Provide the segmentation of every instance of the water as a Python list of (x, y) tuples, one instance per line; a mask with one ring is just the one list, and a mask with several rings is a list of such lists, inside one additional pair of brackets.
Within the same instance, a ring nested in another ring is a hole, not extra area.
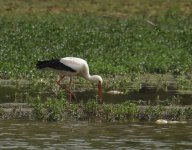
[(78, 149), (116, 149), (120, 150), (125, 149), (166, 149), (170, 150), (175, 149), (192, 149), (192, 126), (189, 124), (175, 124), (159, 125), (152, 123), (95, 123), (87, 122), (79, 121), (81, 122), (72, 121), (60, 123), (49, 123), (33, 121), (25, 121), (14, 120), (10, 121), (0, 121), (0, 145), (1, 149), (44, 149), (48, 150), (59, 149), (67, 149), (71, 150)]
[[(54, 122), (45, 122), (18, 120), (0, 120), (0, 149), (26, 149), (33, 150), (40, 149), (51, 150), (56, 149), (61, 150), (65, 149), (69, 150), (94, 149), (115, 149), (119, 150), (130, 149), (164, 149), (169, 150), (176, 149), (192, 149), (192, 127), (190, 122), (185, 124), (169, 124), (159, 125), (152, 122), (131, 123), (127, 122), (121, 123), (114, 122), (110, 123), (93, 122), (85, 121), (67, 121), (58, 123)], [(152, 103), (157, 103), (157, 99), (164, 102), (166, 99), (173, 100), (179, 96), (179, 104), (186, 105), (191, 105), (192, 103), (191, 98), (192, 94), (181, 94), (175, 89), (171, 87), (166, 90), (157, 89), (157, 87), (147, 86), (142, 86), (138, 91), (133, 89), (126, 94), (119, 94), (115, 95), (104, 92), (104, 99), (106, 103), (120, 103), (127, 100), (130, 100), (146, 102), (150, 99)], [(35, 96), (36, 92), (24, 87), (18, 89), (13, 86), (0, 86), (0, 103), (9, 102), (26, 102), (25, 92)], [(77, 92), (76, 95), (79, 100), (87, 100), (91, 98), (95, 98), (96, 91), (92, 90), (89, 91)], [(51, 96), (51, 93), (47, 92), (43, 94), (44, 98)]]
[[(173, 86), (169, 86), (165, 89), (167, 90), (162, 89), (158, 89), (158, 87), (143, 84), (139, 90), (131, 89), (129, 89), (129, 92), (124, 94), (111, 94), (106, 92), (108, 91), (104, 91), (103, 96), (105, 103), (120, 103), (124, 102), (128, 100), (133, 100), (131, 101), (137, 102), (142, 105), (147, 105), (150, 101), (150, 104), (159, 104), (168, 105), (172, 104), (183, 105), (192, 105), (192, 100), (191, 102), (192, 96), (192, 92), (188, 90), (189, 91), (182, 91), (184, 92), (179, 91)], [(17, 89), (16, 87), (12, 86), (8, 85), (10, 86), (0, 86), (0, 103), (15, 102), (26, 102), (26, 93), (31, 95), (32, 96), (33, 96), (40, 94), (34, 91), (33, 91), (28, 87), (26, 88), (25, 86), (21, 88)], [(78, 91), (74, 92), (76, 93), (77, 100), (81, 101), (82, 100), (86, 101), (90, 99), (95, 99), (97, 92), (96, 90), (87, 90), (83, 91)], [(48, 97), (53, 97), (53, 95), (50, 90), (49, 91), (43, 92), (41, 93), (42, 99), (46, 99)]]

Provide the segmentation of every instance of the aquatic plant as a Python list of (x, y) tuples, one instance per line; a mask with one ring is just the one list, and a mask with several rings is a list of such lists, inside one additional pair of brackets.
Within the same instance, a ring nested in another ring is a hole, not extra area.
[(48, 101), (44, 102), (43, 102), (39, 99), (34, 100), (29, 102), (30, 106), (33, 108), (36, 115), (36, 118), (41, 120), (48, 121), (62, 121), (70, 119), (85, 120), (89, 120), (98, 121), (98, 120), (106, 122), (121, 121), (140, 121), (138, 120), (147, 121), (153, 121), (157, 119), (161, 118), (172, 120), (188, 120), (190, 119), (192, 114), (191, 107), (183, 107), (161, 106), (138, 106), (137, 104), (130, 102), (129, 101), (121, 104), (98, 104), (95, 100), (91, 100), (85, 103), (82, 102), (78, 103), (70, 103), (64, 99), (60, 99), (49, 99)]
[(165, 110), (164, 107), (159, 105), (160, 106), (150, 106), (146, 108), (148, 109), (145, 109), (144, 114), (141, 118), (149, 120), (154, 120), (154, 118), (162, 118), (163, 116), (163, 111)]
[(43, 111), (44, 113), (43, 108), (43, 103), (41, 103), (41, 101), (39, 97), (38, 97), (35, 99), (30, 98), (28, 99), (30, 106), (34, 108), (36, 118), (40, 120), (43, 120), (44, 116), (44, 115)]

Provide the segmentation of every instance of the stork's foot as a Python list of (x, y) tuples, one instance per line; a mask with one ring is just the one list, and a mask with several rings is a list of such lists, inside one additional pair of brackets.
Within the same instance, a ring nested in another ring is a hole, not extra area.
[(75, 93), (71, 92), (72, 91), (67, 91), (68, 93), (70, 103), (73, 99), (76, 100), (77, 100)]
[(98, 104), (103, 104), (103, 100), (99, 99), (97, 99)]
[(98, 104), (103, 104), (103, 101), (99, 100), (98, 99)]

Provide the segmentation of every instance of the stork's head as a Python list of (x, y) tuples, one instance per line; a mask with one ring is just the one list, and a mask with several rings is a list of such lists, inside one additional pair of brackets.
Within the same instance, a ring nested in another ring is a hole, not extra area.
[(102, 76), (96, 75), (98, 82), (98, 83), (102, 85), (103, 81), (104, 80), (100, 77)]
[(103, 78), (102, 80), (101, 76), (97, 75), (93, 75), (92, 78), (92, 80), (98, 84), (98, 96), (101, 103), (102, 101), (102, 88)]

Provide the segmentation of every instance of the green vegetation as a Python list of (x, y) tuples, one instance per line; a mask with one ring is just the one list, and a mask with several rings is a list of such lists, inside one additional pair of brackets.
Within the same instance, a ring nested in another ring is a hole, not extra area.
[[(156, 2), (146, 0), (146, 4), (142, 6), (140, 1), (135, 2), (131, 1), (127, 2), (122, 0), (118, 2), (114, 1), (96, 2), (83, 1), (79, 2), (75, 1), (70, 2), (66, 1), (62, 6), (60, 1), (41, 2), (34, 0), (29, 2), (19, 1), (15, 2), (9, 1), (5, 2), (1, 1), (2, 5), (1, 11), (6, 11), (0, 15), (0, 53), (1, 57), (0, 68), (0, 78), (38, 78), (40, 73), (35, 68), (36, 61), (40, 59), (49, 59), (57, 57), (74, 56), (81, 57), (87, 60), (93, 73), (103, 74), (107, 75), (111, 74), (150, 73), (171, 73), (176, 74), (191, 73), (192, 58), (191, 47), (192, 27), (189, 25), (192, 24), (191, 14), (189, 10), (184, 11), (184, 8), (191, 8), (191, 4), (187, 0), (182, 2), (176, 0), (171, 2), (158, 0), (158, 9), (149, 6), (156, 6)], [(111, 12), (123, 13), (133, 15), (134, 17), (125, 16), (120, 18)], [(96, 6), (92, 9), (92, 13), (86, 11), (91, 6)], [(100, 7), (107, 6), (105, 11), (100, 11)], [(52, 10), (60, 6), (62, 9), (57, 9), (58, 13)], [(156, 10), (163, 8), (162, 14)], [(51, 8), (49, 12), (43, 8)], [(67, 14), (64, 8), (69, 9)], [(78, 11), (76, 6), (81, 6)], [(156, 13), (152, 13), (154, 10)], [(79, 14), (76, 12), (82, 12)]]
[(7, 0), (5, 1), (1, 0), (0, 3), (1, 7), (0, 10), (0, 14), (3, 15), (15, 16), (22, 15), (37, 14), (37, 15), (47, 13), (55, 14), (62, 13), (69, 13), (76, 14), (81, 13), (90, 14), (90, 13), (99, 15), (104, 16), (127, 17), (135, 17), (139, 15), (144, 16), (164, 16), (171, 12), (172, 13), (177, 13), (185, 15), (191, 14), (191, 9), (192, 5), (191, 0), (171, 0), (173, 1), (167, 0), (112, 0), (80, 0), (82, 1), (76, 0), (27, 0), (29, 1), (23, 0), (19, 0), (15, 1), (11, 0)]
[(98, 104), (95, 100), (91, 100), (85, 103), (69, 103), (65, 98), (57, 99), (50, 99), (45, 102), (38, 98), (37, 99), (31, 98), (33, 99), (29, 99), (29, 103), (8, 103), (0, 104), (0, 120), (21, 119), (29, 119), (45, 121), (58, 121), (60, 122), (76, 120), (86, 120), (100, 122), (108, 122), (123, 121), (121, 122), (127, 121), (131, 122), (146, 121), (151, 121), (153, 122), (159, 119), (164, 119), (170, 121), (177, 121), (181, 123), (187, 122), (191, 122), (192, 116), (192, 106), (182, 107), (174, 106), (176, 107), (168, 106), (163, 106), (159, 105), (155, 106), (139, 106), (129, 101), (125, 102), (121, 104)]
[(187, 107), (183, 108), (182, 107), (176, 108), (178, 107), (173, 107), (159, 106), (161, 105), (155, 106), (139, 106), (135, 104), (128, 101), (121, 104), (98, 104), (95, 100), (91, 100), (85, 103), (70, 103), (64, 99), (54, 100), (56, 99), (50, 99), (45, 102), (43, 102), (39, 99), (31, 99), (29, 103), (34, 110), (35, 114), (35, 118), (38, 119), (46, 121), (62, 121), (68, 119), (86, 120), (101, 121), (107, 122), (120, 121), (153, 121), (162, 118), (170, 120), (178, 120), (182, 121), (185, 120), (190, 120), (192, 115), (192, 109), (191, 107)]
[(144, 73), (186, 73), (191, 71), (192, 58), (191, 51), (191, 42), (192, 30), (190, 25), (192, 21), (191, 17), (170, 16), (167, 18), (156, 20), (157, 27), (149, 24), (143, 19), (123, 19), (123, 20), (115, 18), (110, 19), (96, 16), (70, 15), (61, 15), (52, 17), (48, 15), (45, 19), (42, 15), (40, 18), (34, 17), (27, 19), (20, 18), (15, 20), (10, 20), (5, 18), (1, 18), (0, 25), (1, 30), (0, 35), (1, 39), (0, 48), (1, 48), (0, 55), (2, 56), (1, 65), (1, 77), (33, 77), (38, 75), (35, 66), (35, 64), (38, 59), (49, 59), (57, 57), (74, 56), (85, 58), (90, 63), (91, 72), (103, 74), (122, 74), (134, 72), (137, 73), (141, 72)]
[[(39, 91), (43, 91), (47, 86), (47, 82), (40, 82), (37, 78), (46, 78), (51, 86), (54, 75), (38, 71), (35, 67), (37, 60), (48, 59), (59, 57), (73, 56), (83, 58), (89, 62), (91, 74), (99, 74), (105, 77), (105, 81), (111, 82), (107, 87), (121, 87), (127, 92), (127, 86), (132, 85), (139, 88), (142, 79), (140, 75), (164, 74), (181, 75), (177, 80), (181, 90), (191, 85), (192, 57), (192, 11), (192, 4), (190, 0), (154, 0), (127, 0), (94, 0), (90, 1), (86, 0), (64, 0), (54, 0), (46, 1), (34, 0), (24, 1), (26, 0), (14, 1), (10, 0), (4, 1), (0, 0), (0, 54), (1, 58), (0, 65), (0, 79), (26, 79), (32, 82), (32, 89)], [(48, 100), (43, 104), (39, 97), (38, 101), (34, 101), (32, 105), (35, 109), (39, 119), (52, 120), (61, 120), (66, 111), (74, 116), (78, 117), (80, 111), (85, 116), (92, 116), (97, 117), (101, 115), (108, 120), (131, 118), (136, 118), (141, 119), (139, 114), (138, 107), (132, 103), (116, 104), (118, 105), (108, 104), (99, 105), (93, 101), (83, 104), (70, 104), (63, 100)], [(149, 109), (148, 112), (157, 116), (161, 116), (162, 109)], [(155, 84), (167, 88), (167, 81), (162, 83), (162, 79), (160, 76)], [(122, 75), (125, 78), (117, 78)], [(144, 82), (148, 82), (146, 77)]]

